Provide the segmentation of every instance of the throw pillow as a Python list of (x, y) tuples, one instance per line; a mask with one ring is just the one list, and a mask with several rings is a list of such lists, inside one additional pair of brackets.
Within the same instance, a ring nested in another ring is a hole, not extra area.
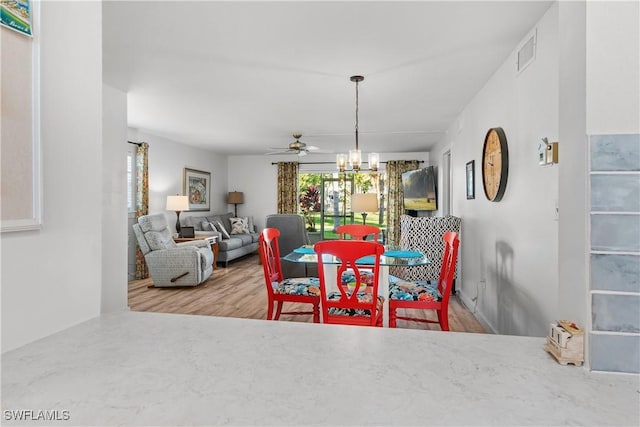
[(201, 223), (201, 227), (203, 231), (217, 231), (217, 230), (214, 224), (210, 222), (206, 221), (204, 221)]
[(250, 234), (248, 223), (248, 218), (244, 217), (240, 218), (241, 217), (234, 218), (230, 218), (231, 226), (231, 234)]
[(223, 225), (220, 221), (217, 221), (216, 226), (216, 227), (220, 233), (221, 232), (223, 236), (223, 238), (228, 239), (230, 238), (230, 235)]

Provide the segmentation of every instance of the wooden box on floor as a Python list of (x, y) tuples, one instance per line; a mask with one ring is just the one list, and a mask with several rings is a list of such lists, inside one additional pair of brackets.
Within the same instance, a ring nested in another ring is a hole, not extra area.
[(551, 324), (550, 333), (547, 339), (545, 348), (561, 365), (573, 364), (577, 366), (581, 366), (584, 360), (584, 332), (573, 323), (568, 321), (560, 321), (556, 324)]

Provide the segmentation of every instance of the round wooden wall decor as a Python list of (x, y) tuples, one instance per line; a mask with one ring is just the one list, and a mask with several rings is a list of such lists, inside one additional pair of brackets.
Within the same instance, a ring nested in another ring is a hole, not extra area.
[(502, 128), (490, 128), (485, 137), (482, 158), (482, 168), (484, 192), (488, 200), (496, 202), (501, 200), (506, 189), (508, 173), (508, 149), (506, 136)]

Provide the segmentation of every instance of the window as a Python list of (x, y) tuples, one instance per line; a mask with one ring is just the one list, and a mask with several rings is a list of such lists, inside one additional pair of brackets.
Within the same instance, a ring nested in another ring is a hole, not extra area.
[(136, 153), (135, 146), (131, 146), (133, 147), (129, 147), (127, 154), (127, 209), (130, 216), (134, 215), (136, 210)]
[(386, 206), (385, 201), (386, 173), (318, 173), (299, 173), (299, 212), (305, 219), (307, 231), (313, 233), (319, 233), (319, 239), (334, 239), (338, 237), (334, 230), (338, 225), (356, 223), (362, 224), (364, 219), (360, 212), (352, 212), (351, 207), (351, 195), (358, 193), (372, 193), (377, 195), (378, 203), (378, 212), (367, 212), (366, 223), (384, 228), (386, 224)]

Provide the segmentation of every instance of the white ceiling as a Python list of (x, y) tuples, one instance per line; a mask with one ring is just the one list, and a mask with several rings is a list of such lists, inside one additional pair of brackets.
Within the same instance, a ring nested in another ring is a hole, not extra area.
[(359, 87), (360, 101), (359, 117), (360, 145), (363, 151), (394, 152), (426, 151), (441, 138), (451, 123), (550, 6), (549, 1), (344, 2), (340, 1), (314, 2), (223, 2), (109, 1), (103, 3), (103, 63), (105, 83), (128, 92), (128, 126), (184, 143), (228, 154), (261, 154), (294, 141), (290, 134), (303, 133), (302, 141), (332, 152), (343, 152), (355, 145), (355, 84), (348, 78), (357, 73), (366, 77)]

